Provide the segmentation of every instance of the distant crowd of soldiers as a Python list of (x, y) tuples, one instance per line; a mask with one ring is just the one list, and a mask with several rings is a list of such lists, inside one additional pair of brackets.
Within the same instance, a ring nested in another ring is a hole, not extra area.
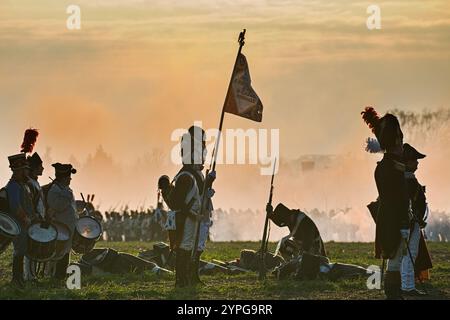
[(109, 241), (167, 241), (167, 233), (164, 229), (164, 225), (167, 217), (167, 212), (159, 207), (153, 210), (149, 209), (146, 211), (140, 210), (125, 210), (122, 212), (110, 211), (112, 212), (106, 212), (102, 222), (104, 234), (104, 240)]
[[(104, 217), (100, 215), (98, 219), (102, 221), (105, 241), (167, 241), (168, 238), (167, 233), (164, 229), (164, 225), (167, 218), (167, 212), (163, 209), (131, 210), (124, 209), (119, 212), (115, 211), (105, 212)], [(313, 209), (308, 212), (311, 217), (321, 226), (323, 233), (335, 241), (355, 241), (357, 238), (358, 225), (355, 223), (347, 223), (333, 218), (336, 215), (340, 213), (347, 213), (350, 207), (343, 210), (335, 210), (325, 211), (317, 209)], [(425, 229), (427, 241), (446, 242), (450, 241), (450, 220), (449, 215), (443, 212), (430, 212), (430, 221)], [(232, 209), (228, 211), (219, 208), (216, 212), (215, 222), (222, 228), (225, 228), (223, 223), (229, 224), (227, 229), (235, 229), (236, 234), (232, 234), (228, 232), (229, 236), (235, 236), (236, 239), (245, 235), (245, 230), (241, 230), (234, 225), (233, 221), (239, 221), (238, 217), (253, 218), (258, 219), (261, 214), (258, 210), (254, 211), (249, 209), (245, 211)], [(331, 229), (340, 230), (340, 233), (333, 233)], [(333, 225), (329, 222), (333, 219)], [(338, 228), (335, 227), (338, 222)], [(247, 236), (252, 237), (249, 233)]]
[(445, 242), (450, 242), (450, 214), (442, 211), (431, 211), (429, 221), (425, 229), (426, 235), (428, 241)]

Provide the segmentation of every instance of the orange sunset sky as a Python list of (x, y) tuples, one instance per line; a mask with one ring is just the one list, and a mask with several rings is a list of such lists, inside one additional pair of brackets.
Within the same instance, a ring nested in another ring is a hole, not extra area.
[[(36, 149), (42, 156), (51, 146), (51, 160), (64, 162), (74, 159), (83, 164), (101, 146), (121, 172), (120, 178), (103, 179), (118, 173), (112, 169), (101, 177), (80, 175), (73, 185), (79, 191), (96, 193), (104, 208), (119, 202), (154, 204), (157, 176), (164, 173), (173, 175), (177, 169), (168, 165), (160, 170), (147, 161), (141, 167), (135, 162), (158, 150), (168, 153), (174, 145), (169, 136), (175, 128), (187, 128), (196, 120), (202, 121), (205, 128), (216, 128), (237, 47), (237, 36), (242, 27), (247, 29), (246, 44), (243, 50), (248, 60), (254, 88), (264, 104), (263, 122), (256, 123), (231, 115), (225, 117), (225, 128), (255, 128), (280, 129), (280, 152), (282, 159), (294, 159), (303, 154), (363, 154), (362, 142), (371, 134), (360, 119), (359, 113), (366, 104), (373, 104), (382, 112), (395, 108), (416, 111), (450, 107), (450, 4), (447, 0), (413, 1), (355, 1), (226, 0), (220, 1), (194, 0), (66, 0), (0, 0), (0, 106), (1, 110), (0, 141), (0, 177), (4, 185), (9, 177), (7, 156), (18, 152), (24, 130), (31, 126), (41, 130)], [(254, 167), (248, 165), (241, 168), (218, 168), (216, 206), (265, 207), (269, 177), (260, 177)], [(376, 196), (373, 178), (374, 156), (367, 168), (355, 174), (364, 187), (352, 185), (351, 189), (363, 192), (362, 206)], [(382, 29), (369, 31), (366, 26), (367, 8), (373, 2), (381, 7)], [(81, 7), (81, 30), (68, 30), (66, 9), (71, 3)], [(250, 199), (246, 198), (232, 182), (249, 189)], [(339, 194), (340, 199), (353, 203), (356, 196)], [(424, 179), (436, 172), (424, 164)], [(43, 183), (53, 174), (47, 162)], [(300, 196), (290, 205), (302, 206), (305, 200)], [(441, 208), (449, 204), (442, 197), (436, 200)], [(334, 206), (331, 194), (327, 206)], [(254, 178), (258, 187), (248, 185)], [(323, 198), (314, 198), (319, 207)]]

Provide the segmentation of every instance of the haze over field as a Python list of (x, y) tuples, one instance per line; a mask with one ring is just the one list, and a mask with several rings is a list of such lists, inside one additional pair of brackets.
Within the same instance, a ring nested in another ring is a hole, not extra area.
[[(36, 150), (44, 157), (46, 168), (41, 182), (46, 183), (52, 174), (51, 162), (73, 162), (80, 170), (72, 182), (75, 192), (96, 193), (96, 202), (103, 210), (128, 205), (132, 207), (155, 205), (156, 199), (156, 180), (162, 174), (175, 175), (177, 168), (168, 159), (175, 142), (170, 139), (173, 129), (189, 127), (196, 120), (203, 122), (205, 128), (216, 128), (237, 47), (236, 38), (241, 28), (247, 28), (246, 44), (243, 51), (247, 55), (254, 88), (264, 104), (263, 123), (257, 123), (226, 114), (225, 128), (279, 129), (281, 166), (276, 181), (274, 201), (304, 209), (320, 208), (326, 210), (352, 207), (350, 214), (338, 218), (359, 221), (360, 230), (356, 240), (370, 240), (374, 234), (365, 205), (377, 196), (372, 172), (380, 156), (365, 154), (362, 143), (371, 134), (358, 115), (364, 105), (373, 104), (382, 113), (395, 108), (416, 112), (450, 107), (450, 5), (448, 1), (378, 1), (381, 11), (382, 29), (369, 31), (366, 26), (368, 2), (352, 0), (340, 1), (333, 4), (326, 1), (260, 0), (195, 1), (129, 0), (77, 0), (82, 16), (82, 30), (71, 31), (66, 28), (66, 8), (73, 1), (31, 0), (0, 1), (0, 108), (2, 112), (0, 131), (0, 178), (5, 184), (10, 175), (7, 160), (8, 155), (18, 152), (24, 130), (32, 125), (41, 131)], [(217, 172), (215, 207), (265, 210), (270, 177), (259, 175), (259, 165), (218, 165)], [(406, 139), (430, 156), (422, 162), (418, 175), (427, 187), (430, 205), (436, 209), (450, 211), (448, 161), (448, 131), (433, 128), (434, 135), (424, 141), (406, 131)], [(304, 173), (297, 158), (306, 155), (336, 155), (330, 165)]]

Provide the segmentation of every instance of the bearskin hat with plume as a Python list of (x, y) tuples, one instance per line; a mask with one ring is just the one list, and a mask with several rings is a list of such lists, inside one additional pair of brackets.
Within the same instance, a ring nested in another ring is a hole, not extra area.
[[(392, 114), (388, 113), (380, 118), (378, 114), (373, 107), (369, 106), (365, 108), (365, 110), (361, 112), (363, 119), (372, 131), (376, 137), (379, 143), (380, 148), (383, 151), (390, 147), (394, 146), (397, 142), (397, 138), (403, 139), (403, 134), (400, 128), (400, 125), (397, 117)], [(375, 144), (371, 144), (374, 150), (378, 148)], [(368, 152), (371, 149), (368, 142)]]
[(30, 128), (25, 131), (24, 138), (21, 147), (21, 152), (26, 153), (30, 153), (32, 152), (38, 137), (39, 133), (36, 129)]
[(367, 106), (364, 111), (361, 112), (361, 113), (363, 119), (372, 131), (375, 135), (376, 133), (376, 127), (378, 126), (380, 119), (379, 115), (378, 114), (373, 107), (369, 106)]

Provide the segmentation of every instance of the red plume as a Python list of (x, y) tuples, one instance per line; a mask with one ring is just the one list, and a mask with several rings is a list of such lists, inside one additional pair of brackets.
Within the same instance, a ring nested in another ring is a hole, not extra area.
[(369, 128), (371, 129), (373, 133), (375, 133), (375, 129), (377, 125), (380, 118), (378, 114), (373, 107), (369, 106), (367, 106), (364, 111), (361, 112), (362, 117), (364, 121), (368, 124)]
[(35, 129), (30, 128), (25, 131), (24, 138), (23, 142), (21, 146), (21, 152), (27, 153), (31, 153), (32, 152), (36, 142), (39, 132)]

